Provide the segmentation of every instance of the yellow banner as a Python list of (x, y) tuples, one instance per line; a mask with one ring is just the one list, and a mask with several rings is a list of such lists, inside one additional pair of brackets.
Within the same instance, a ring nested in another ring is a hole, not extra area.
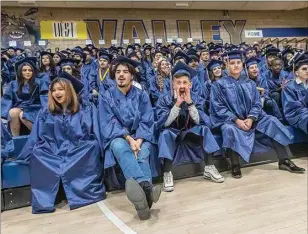
[(41, 39), (76, 39), (80, 40), (89, 38), (88, 37), (86, 23), (82, 21), (41, 21), (40, 24)]

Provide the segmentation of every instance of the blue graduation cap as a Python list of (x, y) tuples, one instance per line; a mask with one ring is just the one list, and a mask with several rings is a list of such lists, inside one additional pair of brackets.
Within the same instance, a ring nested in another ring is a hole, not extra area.
[(220, 51), (220, 50), (215, 49), (211, 49), (209, 52), (210, 56), (214, 56), (212, 55), (217, 54), (217, 56)]
[(235, 59), (241, 59), (242, 61), (243, 51), (237, 50), (232, 50), (234, 51), (230, 51), (226, 53), (226, 57), (228, 60)]
[(102, 58), (109, 61), (109, 62), (113, 59), (113, 55), (108, 53), (105, 51), (100, 50), (98, 53), (98, 57), (99, 59)]
[(172, 76), (173, 77), (178, 74), (183, 74), (187, 75), (190, 79), (194, 77), (195, 75), (196, 77), (197, 71), (190, 67), (186, 64), (180, 61), (174, 66), (174, 67), (171, 72)]
[(127, 63), (131, 65), (135, 68), (139, 66), (140, 65), (142, 64), (140, 63), (137, 61), (136, 61), (124, 56), (118, 56), (117, 58), (113, 60), (113, 64), (117, 64), (115, 65), (122, 63)]
[(223, 65), (223, 61), (219, 60), (212, 59), (208, 64), (207, 66), (207, 70), (210, 71), (214, 69), (216, 67), (221, 66)]
[(186, 54), (189, 55), (193, 55), (198, 56), (197, 51), (198, 50), (192, 48), (188, 50)]
[(82, 50), (77, 49), (73, 49), (72, 52), (74, 52), (75, 55), (80, 55), (82, 58), (84, 56), (84, 52), (83, 54)]
[(83, 52), (86, 51), (90, 53), (91, 55), (92, 51), (87, 47), (84, 47), (82, 50)]
[(277, 48), (273, 47), (270, 47), (266, 49), (265, 54), (267, 56), (272, 55), (276, 55), (277, 57), (280, 52), (281, 51)]
[(16, 48), (11, 46), (6, 49), (8, 50), (12, 49), (12, 50), (16, 51)]
[(136, 52), (135, 51), (131, 52), (127, 57), (129, 58), (136, 57), (139, 59), (139, 57), (138, 57)]
[(54, 56), (54, 53), (53, 53), (46, 51), (42, 51), (40, 54), (42, 58), (44, 55), (48, 55), (52, 57)]
[(293, 62), (294, 66), (294, 70), (298, 70), (301, 66), (308, 64), (308, 56), (304, 54), (301, 54), (295, 58)]
[(191, 58), (182, 51), (179, 51), (173, 56), (172, 61), (173, 63), (175, 59), (176, 60), (181, 58), (185, 58), (184, 59), (187, 64), (191, 62)]
[(37, 59), (36, 57), (25, 57), (25, 58), (18, 60), (14, 65), (15, 71), (17, 71), (19, 66), (23, 65), (24, 64), (29, 64), (34, 70), (38, 70), (37, 69), (36, 65)]
[(290, 46), (289, 46), (281, 52), (282, 57), (284, 57), (288, 55), (289, 54), (295, 55), (294, 54), (294, 52)]
[(245, 62), (246, 67), (249, 68), (249, 66), (256, 64), (258, 64), (261, 60), (255, 57), (250, 57), (252, 58), (247, 59)]
[(78, 62), (76, 60), (69, 58), (65, 58), (61, 60), (59, 64), (61, 68), (65, 66), (76, 66), (74, 65)]
[(144, 47), (144, 51), (147, 50), (152, 50), (153, 47), (150, 45), (148, 45)]
[(50, 78), (52, 82), (56, 82), (56, 80), (59, 80), (64, 79), (69, 81), (72, 85), (77, 95), (78, 94), (79, 94), (81, 90), (82, 90), (84, 86), (82, 82), (76, 78), (70, 75), (70, 74), (66, 72), (62, 72), (57, 76), (59, 77), (54, 76), (50, 76)]

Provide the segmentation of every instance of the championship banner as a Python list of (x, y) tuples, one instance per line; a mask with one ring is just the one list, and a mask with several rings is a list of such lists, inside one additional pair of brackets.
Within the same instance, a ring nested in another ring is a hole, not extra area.
[(74, 39), (83, 40), (88, 38), (86, 23), (82, 21), (41, 21), (40, 24), (41, 35), (41, 39)]

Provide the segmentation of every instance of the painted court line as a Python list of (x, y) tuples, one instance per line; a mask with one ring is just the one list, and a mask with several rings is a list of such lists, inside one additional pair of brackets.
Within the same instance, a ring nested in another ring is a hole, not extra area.
[(111, 222), (119, 229), (125, 234), (135, 234), (137, 233), (130, 228), (122, 221), (107, 207), (103, 201), (101, 201), (96, 203), (100, 209)]

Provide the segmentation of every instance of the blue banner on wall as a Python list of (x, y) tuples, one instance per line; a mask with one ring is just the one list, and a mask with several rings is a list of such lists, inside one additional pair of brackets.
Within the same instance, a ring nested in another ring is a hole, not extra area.
[(302, 28), (257, 28), (257, 30), (262, 30), (263, 32), (263, 37), (308, 37), (308, 27)]

